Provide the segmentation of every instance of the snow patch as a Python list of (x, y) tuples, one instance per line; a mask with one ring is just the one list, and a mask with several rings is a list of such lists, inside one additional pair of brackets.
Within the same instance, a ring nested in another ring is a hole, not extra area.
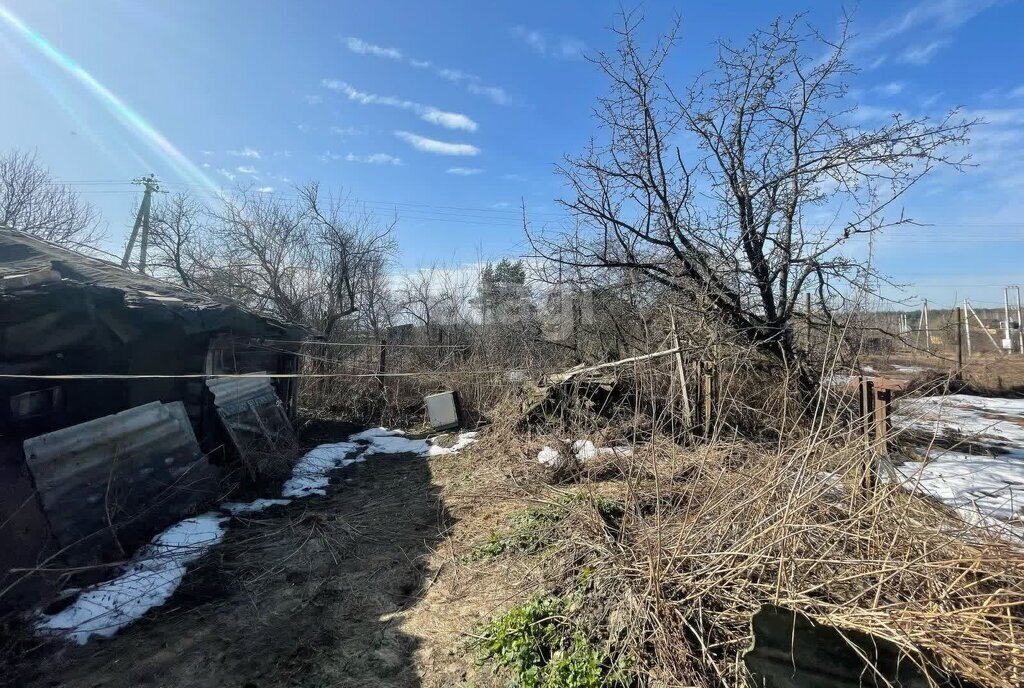
[[(223, 523), (230, 518), (221, 514), (209, 513), (183, 520), (165, 530), (139, 552), (135, 562), (127, 566), (118, 577), (84, 592), (68, 607), (53, 615), (41, 615), (35, 624), (40, 633), (66, 635), (83, 645), (94, 635), (110, 637), (171, 597), (186, 573), (186, 565), (198, 559), (211, 547), (222, 539), (224, 532)], [(413, 453), (421, 455), (443, 455), (456, 453), (477, 441), (477, 432), (460, 433), (455, 445), (446, 448), (435, 445), (433, 439), (415, 440), (404, 438), (404, 431), (374, 428), (351, 435), (347, 441), (320, 445), (309, 451), (297, 461), (279, 499), (261, 498), (247, 503), (227, 502), (218, 507), (232, 515), (257, 513), (273, 505), (287, 505), (295, 498), (326, 494), (330, 471), (364, 461), (368, 455), (390, 453)]]
[(398, 430), (391, 430), (384, 428), (374, 428), (350, 437), (350, 440), (359, 440), (368, 441), (369, 445), (365, 450), (365, 455), (384, 454), (397, 454), (408, 453), (433, 456), (451, 454), (461, 450), (475, 442), (478, 432), (464, 432), (459, 434), (456, 443), (451, 447), (443, 447), (436, 445), (433, 439), (412, 439), (404, 437), (405, 432)]
[(988, 398), (957, 394), (953, 395), (900, 400), (898, 412), (892, 415), (893, 426), (917, 430), (933, 434), (940, 434), (950, 431), (969, 437), (990, 441), (999, 446), (1011, 449), (1015, 447), (1024, 450), (1024, 399)]
[[(572, 443), (572, 449), (578, 462), (583, 463), (599, 455), (615, 454), (621, 456), (632, 456), (632, 449), (628, 447), (596, 447), (591, 440), (577, 440)], [(543, 465), (550, 467), (556, 467), (562, 458), (558, 450), (548, 446), (544, 446), (537, 455), (537, 461)]]
[(951, 506), (969, 523), (992, 527), (1019, 538), (1024, 536), (1024, 399), (989, 398), (963, 395), (901, 399), (898, 412), (892, 415), (893, 427), (919, 431), (931, 436), (953, 433), (991, 451), (992, 455), (976, 454), (932, 448), (925, 448), (925, 460), (907, 462), (895, 468), (905, 487), (931, 496)]
[(330, 483), (328, 475), (332, 470), (365, 460), (362, 455), (349, 456), (359, 450), (360, 446), (350, 441), (319, 445), (300, 458), (293, 469), (293, 475), (285, 484), (282, 491), (282, 497), (302, 497), (314, 494), (326, 495), (325, 487)]
[(81, 594), (70, 606), (53, 615), (42, 615), (35, 625), (41, 632), (67, 634), (80, 645), (85, 644), (92, 635), (109, 637), (141, 617), (152, 608), (163, 604), (169, 599), (184, 577), (187, 564), (199, 558), (211, 547), (222, 539), (224, 532), (222, 524), (227, 518), (212, 512), (181, 521), (161, 533), (139, 553), (137, 560), (126, 567), (121, 575)]
[(248, 503), (232, 502), (226, 502), (221, 504), (219, 508), (233, 515), (256, 513), (260, 512), (271, 506), (280, 505), (286, 505), (291, 503), (292, 499), (276, 499), (260, 498)]

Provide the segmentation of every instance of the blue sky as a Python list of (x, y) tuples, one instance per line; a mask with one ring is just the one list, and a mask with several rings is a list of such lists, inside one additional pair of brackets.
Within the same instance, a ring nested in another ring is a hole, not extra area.
[[(215, 188), (242, 185), (288, 196), (294, 183), (317, 179), (327, 188), (343, 190), (386, 218), (397, 213), (402, 266), (411, 268), (438, 260), (465, 263), (524, 252), (518, 207), (525, 201), (533, 225), (556, 224), (564, 217), (554, 202), (563, 188), (552, 168), (565, 154), (579, 151), (596, 128), (590, 110), (606, 84), (584, 55), (614, 46), (611, 31), (620, 2), (294, 2), (179, 0), (173, 2), (0, 0), (0, 93), (0, 148), (34, 148), (58, 177), (70, 181), (105, 214), (112, 250), (124, 241), (137, 191), (124, 181), (154, 171), (170, 189), (211, 196)], [(962, 176), (941, 172), (905, 199), (908, 216), (936, 225), (885, 237), (874, 247), (876, 264), (915, 293), (942, 304), (969, 295), (980, 305), (1001, 301), (1000, 284), (1024, 282), (1024, 45), (1017, 34), (1024, 23), (1024, 4), (1007, 0), (862, 1), (853, 9), (856, 33), (854, 57), (863, 70), (852, 86), (864, 121), (894, 113), (940, 114), (955, 104), (988, 121), (976, 131), (972, 152), (977, 167)], [(642, 6), (652, 36), (681, 12), (683, 40), (671, 65), (672, 78), (683, 84), (712, 62), (716, 37), (740, 39), (777, 16), (809, 10), (809, 21), (832, 31), (844, 7), (836, 2), (745, 2), (649, 2)]]

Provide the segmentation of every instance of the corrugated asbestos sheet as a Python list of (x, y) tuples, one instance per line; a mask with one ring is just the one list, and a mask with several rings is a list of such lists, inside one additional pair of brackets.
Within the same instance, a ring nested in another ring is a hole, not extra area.
[(91, 558), (100, 542), (128, 547), (128, 541), (145, 540), (154, 532), (195, 511), (216, 496), (218, 471), (209, 464), (200, 449), (182, 403), (150, 403), (24, 441), (25, 457), (54, 536), (61, 545), (68, 548), (71, 561)]
[(240, 456), (250, 472), (256, 477), (269, 466), (280, 465), (280, 459), (286, 459), (296, 452), (298, 444), (282, 403), (267, 378), (251, 377), (211, 378), (206, 382), (214, 396), (217, 412)]

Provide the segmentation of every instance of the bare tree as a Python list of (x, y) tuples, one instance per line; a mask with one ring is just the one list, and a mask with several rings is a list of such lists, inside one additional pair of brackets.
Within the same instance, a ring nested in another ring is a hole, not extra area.
[(215, 266), (215, 252), (211, 242), (212, 230), (209, 210), (201, 203), (187, 193), (179, 193), (166, 198), (159, 198), (152, 204), (150, 226), (150, 252), (149, 265), (155, 274), (168, 276), (189, 289), (207, 291), (213, 288), (212, 270)]
[(397, 248), (393, 235), (397, 219), (382, 223), (375, 216), (353, 204), (352, 199), (344, 196), (322, 199), (318, 183), (312, 182), (298, 190), (302, 213), (309, 223), (311, 231), (308, 238), (316, 242), (311, 255), (322, 283), (320, 291), (324, 298), (315, 304), (319, 308), (316, 317), (324, 334), (330, 337), (341, 319), (362, 311), (372, 320), (377, 321), (381, 315), (380, 289), (386, 285), (381, 279), (386, 270), (388, 261)]
[(242, 190), (212, 209), (183, 193), (155, 202), (151, 222), (151, 262), (155, 273), (192, 289), (234, 301), (314, 327), (328, 337), (340, 336), (343, 329), (371, 331), (375, 336), (390, 323), (393, 307), (389, 292), (388, 273), (396, 247), (392, 232), (396, 220), (384, 223), (346, 197), (322, 197), (316, 182), (297, 189), (297, 196), (287, 197)]
[(91, 247), (104, 237), (99, 225), (99, 214), (91, 204), (83, 200), (77, 192), (54, 179), (47, 167), (40, 162), (35, 152), (13, 150), (0, 157), (0, 225), (15, 228), (56, 243), (74, 248)]
[[(544, 258), (583, 270), (625, 270), (652, 286), (678, 292), (694, 304), (699, 299), (746, 339), (790, 362), (802, 362), (792, 326), (804, 294), (813, 293), (817, 307), (825, 310), (877, 276), (866, 263), (843, 253), (850, 240), (912, 221), (894, 207), (909, 189), (937, 166), (959, 167), (967, 160), (956, 152), (973, 126), (954, 111), (939, 120), (898, 115), (870, 125), (858, 118), (846, 84), (856, 70), (848, 61), (846, 26), (834, 41), (803, 25), (801, 17), (774, 23), (738, 47), (721, 42), (716, 67), (682, 91), (673, 88), (664, 67), (677, 38), (675, 28), (649, 52), (637, 45), (636, 34), (640, 21), (628, 14), (618, 30), (618, 49), (593, 61), (611, 81), (610, 95), (600, 99), (595, 112), (606, 142), (593, 141), (581, 156), (568, 157), (560, 169), (573, 194), (561, 202), (576, 217), (576, 229), (551, 235), (531, 232), (532, 247)], [(805, 366), (800, 365), (807, 387), (815, 384)]]

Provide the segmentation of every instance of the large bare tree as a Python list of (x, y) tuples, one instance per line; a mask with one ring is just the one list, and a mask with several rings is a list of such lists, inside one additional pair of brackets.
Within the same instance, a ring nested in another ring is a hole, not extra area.
[[(875, 277), (866, 259), (850, 256), (850, 240), (910, 221), (897, 206), (908, 190), (936, 167), (960, 167), (966, 160), (961, 151), (972, 125), (954, 111), (937, 120), (894, 114), (883, 121), (865, 122), (850, 97), (848, 82), (857, 71), (849, 61), (846, 27), (833, 40), (804, 25), (802, 18), (778, 21), (740, 45), (720, 42), (715, 67), (682, 89), (673, 83), (668, 66), (679, 24), (648, 51), (637, 43), (638, 18), (627, 14), (618, 30), (618, 50), (593, 59), (612, 85), (595, 110), (601, 133), (581, 155), (568, 157), (559, 169), (572, 192), (562, 202), (577, 221), (572, 232), (530, 233), (533, 247), (544, 258), (584, 271), (626, 271), (649, 284), (677, 292), (715, 312), (742, 337), (788, 361), (802, 362), (793, 327), (805, 294), (813, 294), (816, 307), (826, 312)], [(808, 371), (804, 370), (803, 382), (814, 385)]]
[(378, 332), (390, 323), (391, 309), (387, 275), (396, 247), (392, 233), (395, 220), (382, 221), (346, 196), (324, 196), (315, 182), (295, 189), (295, 195), (279, 195), (244, 190), (223, 199), (211, 208), (184, 193), (156, 200), (152, 209), (151, 264), (158, 275), (180, 282), (184, 286), (271, 312), (287, 319), (308, 324), (329, 337), (341, 334), (343, 322), (351, 328)]
[(8, 226), (72, 248), (92, 248), (102, 237), (98, 212), (73, 189), (57, 181), (46, 166), (40, 162), (35, 152), (13, 150), (0, 157), (0, 226)]

